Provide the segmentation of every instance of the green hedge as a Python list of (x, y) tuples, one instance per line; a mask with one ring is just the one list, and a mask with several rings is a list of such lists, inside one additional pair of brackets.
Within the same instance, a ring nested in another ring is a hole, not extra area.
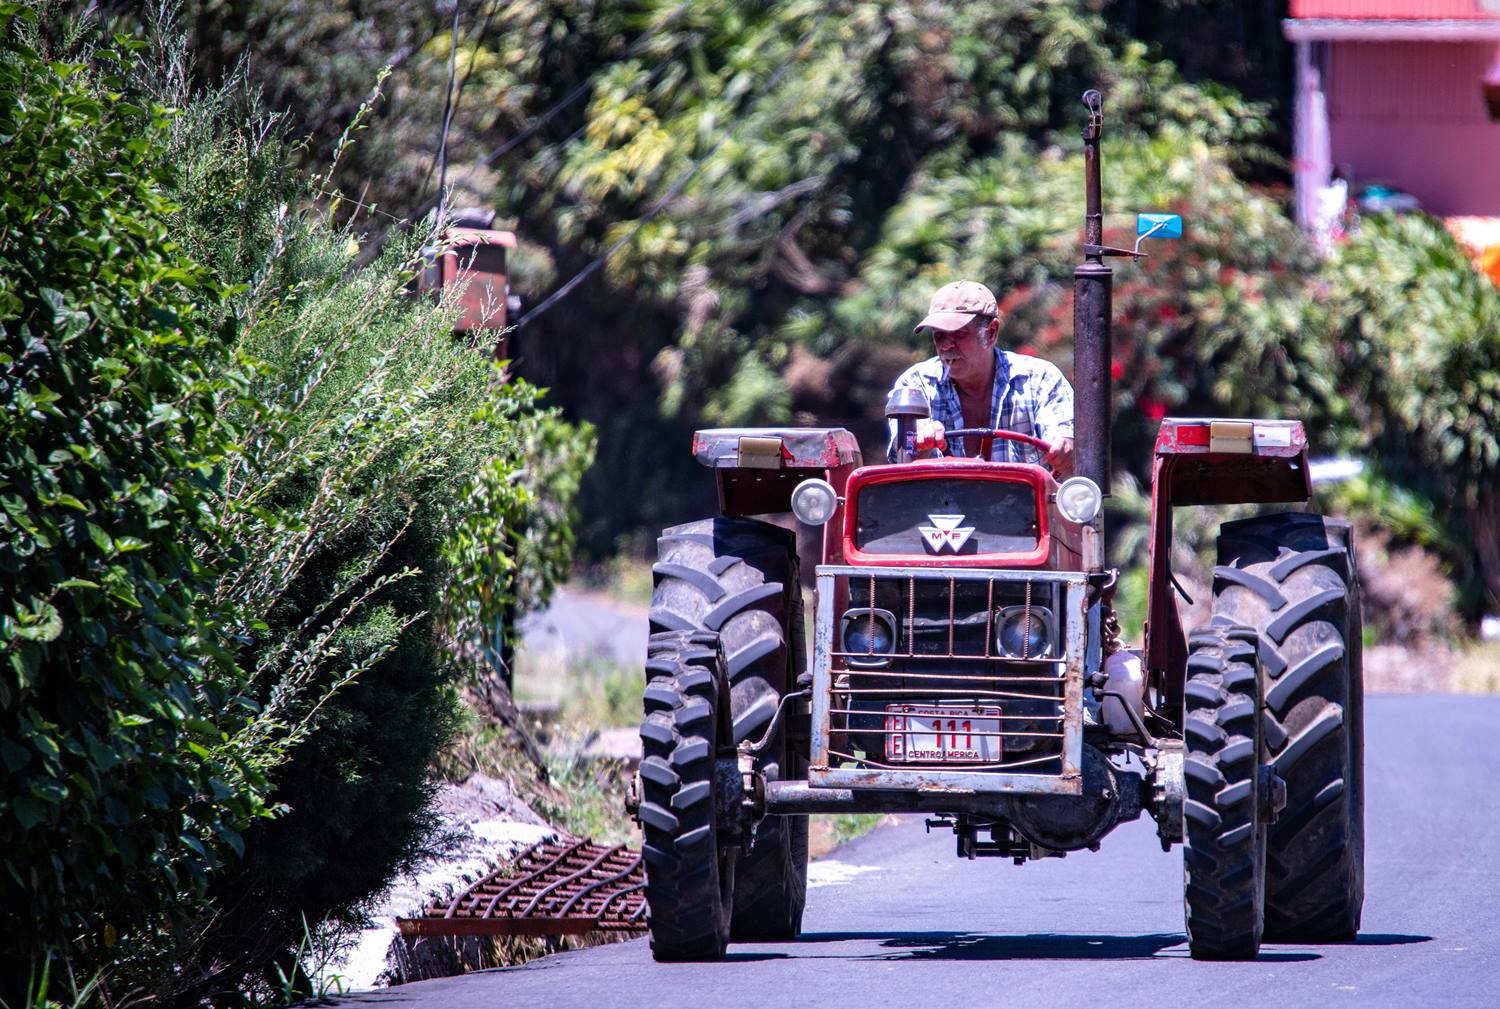
[(435, 844), (430, 763), (453, 728), (454, 639), (473, 635), (512, 601), (540, 603), (568, 565), (573, 492), (592, 451), (591, 436), (540, 405), (540, 391), (509, 378), (484, 349), (453, 339), (453, 310), (409, 294), (418, 236), (394, 241), (372, 265), (357, 266), (358, 233), (335, 226), (313, 201), (326, 183), (291, 168), (292, 148), (233, 80), (212, 94), (189, 94), (171, 68), (181, 41), (160, 38), (146, 59), (129, 39), (92, 51), (90, 36), (55, 32), (80, 62), (50, 60), (32, 15), (1, 4), (0, 129), (10, 165), (0, 200), (0, 593), (0, 764), (0, 921), (11, 940), (0, 952), (0, 1000), (20, 1005), (29, 974), (53, 960), (52, 978), (103, 976), (103, 992), (145, 994), (165, 1004), (230, 1005), (265, 996), (292, 966), (306, 923), (346, 929), (389, 879)]
[(237, 614), (238, 658), (261, 710), (245, 734), (255, 747), (281, 746), (287, 758), (270, 772), (279, 815), (246, 835), (244, 856), (210, 886), (211, 907), (191, 945), (178, 950), (169, 998), (183, 1004), (232, 1003), (241, 991), (265, 989), (286, 970), (308, 922), (337, 930), (359, 925), (363, 907), (397, 873), (431, 851), (436, 839), (430, 766), (454, 728), (453, 682), (464, 673), (447, 644), (473, 637), (511, 601), (538, 603), (568, 566), (572, 489), (591, 454), (589, 436), (540, 406), (538, 390), (508, 377), (484, 348), (453, 337), (453, 307), (412, 297), (410, 285), (423, 235), (394, 239), (371, 265), (359, 266), (360, 232), (335, 225), (313, 200), (326, 181), (305, 179), (293, 166), (287, 139), (231, 88), (214, 97), (183, 97), (171, 155), (177, 165), (183, 242), (237, 291), (225, 309), (239, 321), (235, 353), (251, 374), (247, 395), (226, 409), (241, 434), (225, 486), (225, 530), (237, 562), (216, 590), (222, 607)]
[(177, 239), (169, 175), (160, 159), (170, 115), (158, 104), (131, 98), (115, 68), (129, 62), (129, 44), (95, 53), (92, 66), (43, 59), (32, 43), (30, 14), (5, 4), (0, 65), (0, 130), (7, 166), (0, 200), (0, 726), (5, 799), (0, 811), (0, 994), (13, 1002), (31, 964), (48, 949), (70, 948), (85, 959), (203, 889), (210, 874), (242, 847), (242, 831), (264, 807), (255, 762), (222, 734), (249, 713), (235, 704), (239, 673), (218, 640), (210, 597), (218, 574), (220, 477), (232, 434), (215, 413), (220, 397), (231, 383), (232, 325), (208, 325), (225, 293), (217, 279), (185, 256)]

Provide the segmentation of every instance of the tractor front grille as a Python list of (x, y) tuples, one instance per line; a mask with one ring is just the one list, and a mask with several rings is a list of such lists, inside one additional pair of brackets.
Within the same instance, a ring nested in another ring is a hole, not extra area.
[[(832, 787), (951, 788), (967, 791), (1076, 792), (1081, 743), (1085, 576), (1081, 573), (822, 566), (817, 572), (819, 606), (814, 664), (812, 784)], [(1005, 648), (995, 635), (997, 616), (1007, 615), (1047, 640), (1033, 653), (1030, 637), (1022, 635), (1020, 648)], [(928, 734), (935, 724), (952, 728), (952, 751)]]

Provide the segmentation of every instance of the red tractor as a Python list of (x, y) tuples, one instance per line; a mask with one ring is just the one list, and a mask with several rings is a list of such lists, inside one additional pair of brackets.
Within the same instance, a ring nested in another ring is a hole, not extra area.
[[(886, 406), (896, 432), (896, 463), (864, 466), (856, 439), (845, 429), (699, 430), (693, 451), (717, 475), (721, 515), (666, 529), (659, 540), (641, 732), (644, 754), (630, 803), (643, 830), (652, 951), (658, 960), (719, 959), (730, 940), (789, 938), (798, 934), (805, 899), (809, 813), (922, 812), (956, 833), (958, 856), (1032, 860), (1096, 847), (1117, 824), (1151, 815), (1164, 850), (1183, 845), (1187, 935), (1195, 959), (1251, 959), (1264, 939), (1322, 942), (1354, 938), (1363, 902), (1363, 820), (1361, 628), (1353, 542), (1348, 524), (1305, 513), (1268, 514), (1220, 526), (1210, 622), (1188, 633), (1179, 616), (1170, 561), (1173, 510), (1182, 505), (1305, 502), (1309, 495), (1306, 437), (1297, 420), (1165, 419), (1156, 440), (1152, 490), (1148, 615), (1139, 652), (1122, 645), (1112, 603), (1117, 573), (1105, 566), (1101, 507), (1109, 486), (1110, 270), (1103, 258), (1141, 253), (1102, 246), (1098, 146), (1102, 125), (1098, 92), (1087, 92), (1085, 259), (1075, 272), (1075, 456), (1080, 474), (1059, 484), (1042, 465), (911, 458), (911, 427), (928, 409), (918, 393), (895, 392)], [(808, 665), (795, 535), (756, 517), (788, 512), (824, 533), (815, 579), (813, 653)], [(1141, 214), (1139, 236), (1180, 234), (1180, 218)]]

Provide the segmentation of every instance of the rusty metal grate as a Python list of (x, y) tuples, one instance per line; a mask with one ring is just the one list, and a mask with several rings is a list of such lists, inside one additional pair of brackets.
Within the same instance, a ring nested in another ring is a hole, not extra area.
[(420, 917), (398, 920), (403, 936), (569, 935), (596, 931), (645, 931), (646, 909), (643, 892), (644, 878), (640, 853), (620, 845), (608, 846), (570, 837), (536, 844), (511, 863), (486, 876), (450, 900), (433, 902)]

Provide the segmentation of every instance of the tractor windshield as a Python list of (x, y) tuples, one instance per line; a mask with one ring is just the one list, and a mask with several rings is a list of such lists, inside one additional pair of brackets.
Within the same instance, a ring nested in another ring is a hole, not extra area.
[(874, 554), (928, 555), (1025, 553), (1038, 547), (1037, 490), (1032, 484), (1018, 481), (930, 478), (872, 483), (860, 489), (856, 508), (855, 545), (862, 552)]

